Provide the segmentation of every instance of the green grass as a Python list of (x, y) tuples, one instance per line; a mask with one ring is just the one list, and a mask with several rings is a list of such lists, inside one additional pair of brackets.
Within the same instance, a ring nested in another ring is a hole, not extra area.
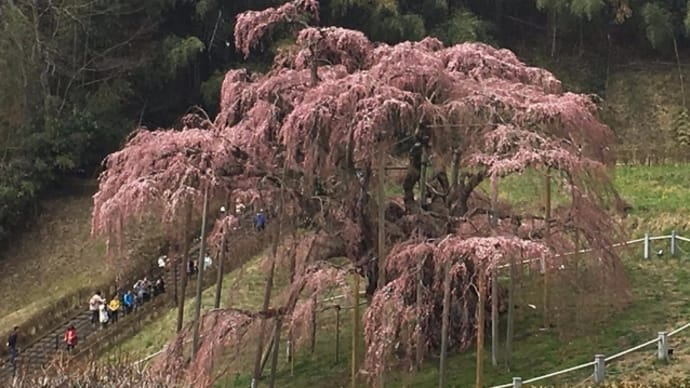
[[(680, 232), (690, 232), (690, 175), (690, 164), (683, 165), (645, 166), (617, 166), (615, 172), (614, 183), (622, 198), (633, 206), (624, 221), (631, 234), (638, 237), (646, 232), (657, 233), (667, 233), (674, 229)], [(518, 208), (528, 209), (532, 211), (544, 211), (544, 174), (529, 169), (525, 173), (500, 179), (498, 186), (500, 199), (509, 203)], [(552, 206), (555, 207), (568, 201), (566, 194), (552, 181)], [(489, 195), (489, 183), (484, 181), (478, 189)]]
[(677, 166), (621, 166), (616, 169), (616, 185), (621, 191), (626, 200), (633, 204), (635, 213), (653, 215), (661, 213), (671, 213), (690, 210), (690, 165), (681, 165)]

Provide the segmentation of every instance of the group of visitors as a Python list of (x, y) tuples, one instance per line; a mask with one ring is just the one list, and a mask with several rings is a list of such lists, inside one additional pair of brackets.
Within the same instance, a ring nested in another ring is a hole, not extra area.
[[(116, 323), (120, 315), (127, 315), (133, 313), (146, 302), (156, 296), (165, 292), (165, 282), (161, 276), (155, 282), (151, 282), (148, 277), (144, 277), (136, 282), (131, 289), (126, 291), (118, 290), (109, 301), (104, 298), (99, 290), (93, 295), (89, 301), (89, 309), (91, 312), (91, 324), (95, 327), (99, 327), (103, 330), (107, 325)], [(70, 326), (65, 333), (64, 340), (68, 350), (72, 349), (76, 346), (78, 337), (74, 326)]]

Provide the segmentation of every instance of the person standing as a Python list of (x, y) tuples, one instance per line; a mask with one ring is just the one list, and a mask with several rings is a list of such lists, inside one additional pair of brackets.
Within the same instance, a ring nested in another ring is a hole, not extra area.
[(89, 302), (89, 309), (91, 313), (91, 323), (96, 326), (99, 322), (99, 307), (105, 304), (105, 300), (102, 297), (100, 291), (97, 291), (91, 298)]
[(116, 323), (118, 319), (118, 315), (120, 307), (121, 307), (120, 303), (120, 299), (118, 294), (115, 294), (115, 295), (111, 300), (108, 305), (108, 307), (110, 315), (110, 320), (114, 323)]
[(65, 340), (67, 350), (70, 351), (74, 349), (77, 343), (78, 339), (77, 333), (76, 329), (74, 325), (70, 325), (66, 331), (64, 337), (64, 342)]
[(265, 228), (267, 220), (266, 216), (263, 209), (259, 209), (261, 210), (255, 215), (254, 220), (254, 226), (257, 231), (263, 231)]
[(15, 326), (7, 341), (7, 345), (9, 353), (9, 357), (10, 364), (13, 369), (16, 369), (17, 345), (18, 337), (18, 333), (19, 327)]
[(124, 310), (126, 314), (130, 314), (133, 310), (134, 304), (134, 296), (131, 290), (128, 290), (125, 294), (123, 298)]
[(107, 325), (109, 321), (109, 315), (107, 307), (105, 304), (100, 304), (99, 307), (99, 318), (101, 325), (101, 329), (104, 329)]

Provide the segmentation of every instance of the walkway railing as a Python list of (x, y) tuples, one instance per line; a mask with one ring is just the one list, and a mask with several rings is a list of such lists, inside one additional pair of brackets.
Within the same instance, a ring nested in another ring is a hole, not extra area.
[[(595, 384), (600, 384), (604, 382), (607, 362), (608, 363), (631, 353), (653, 345), (657, 343), (657, 360), (668, 360), (670, 354), (669, 337), (673, 336), (689, 328), (690, 328), (690, 322), (669, 332), (659, 332), (657, 337), (628, 349), (619, 352), (607, 357), (602, 354), (596, 354), (593, 361), (588, 362), (575, 366), (528, 379), (523, 381), (521, 377), (513, 377), (513, 382), (495, 386), (491, 388), (519, 388), (524, 384), (529, 384), (538, 382), (573, 372), (593, 367), (593, 374), (588, 377), (589, 380), (592, 376)], [(643, 258), (650, 259), (652, 255), (651, 248), (651, 241), (663, 240), (670, 239), (670, 254), (674, 257), (678, 255), (679, 248), (678, 241), (690, 242), (690, 238), (680, 236), (674, 231), (669, 235), (651, 237), (647, 232), (644, 238), (632, 240), (627, 242), (612, 245), (612, 247), (617, 247), (629, 245), (637, 243), (644, 243)], [(591, 249), (584, 249), (579, 251), (562, 254), (557, 256), (566, 256), (573, 255), (577, 253), (584, 253), (592, 251)], [(539, 259), (522, 260), (522, 264), (527, 264), (541, 260)]]

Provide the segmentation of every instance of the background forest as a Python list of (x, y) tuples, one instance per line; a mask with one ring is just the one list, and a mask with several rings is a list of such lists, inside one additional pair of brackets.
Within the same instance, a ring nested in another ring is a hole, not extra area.
[[(222, 78), (226, 70), (240, 65), (258, 70), (267, 69), (276, 50), (292, 42), (278, 38), (275, 47), (265, 47), (262, 55), (250, 57), (249, 64), (234, 48), (233, 26), (236, 14), (249, 9), (261, 9), (284, 2), (265, 0), (159, 0), (142, 2), (130, 0), (11, 0), (0, 3), (0, 224), (0, 240), (5, 241), (11, 232), (37, 211), (36, 200), (71, 176), (96, 177), (103, 156), (119, 148), (135, 126), (175, 126), (180, 114), (196, 104), (215, 115)], [(525, 62), (552, 70), (568, 89), (600, 95), (606, 102), (603, 117), (619, 134), (619, 158), (625, 162), (662, 162), (655, 154), (677, 161), (685, 160), (690, 140), (690, 128), (683, 85), (685, 53), (690, 45), (688, 2), (681, 0), (325, 0), (321, 1), (321, 24), (342, 26), (364, 31), (372, 41), (396, 42), (434, 35), (448, 44), (478, 40), (514, 50)], [(658, 77), (679, 77), (679, 90), (655, 94), (652, 77), (641, 78), (650, 69), (659, 69)], [(651, 135), (658, 139), (653, 145), (647, 140)]]

